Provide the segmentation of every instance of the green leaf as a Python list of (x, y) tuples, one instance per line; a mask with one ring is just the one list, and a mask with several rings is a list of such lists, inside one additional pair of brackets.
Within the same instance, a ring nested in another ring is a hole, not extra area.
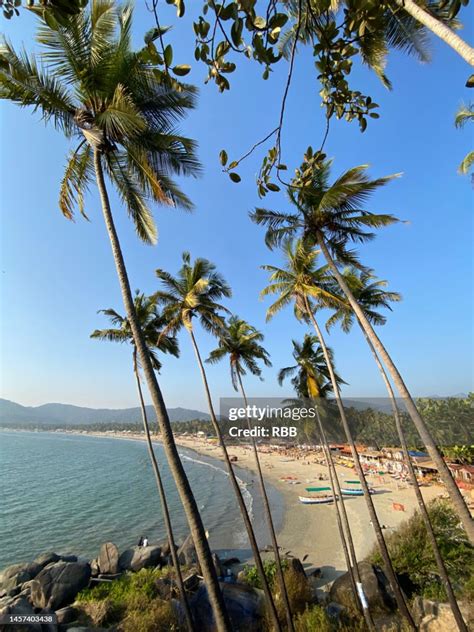
[(465, 85), (469, 88), (473, 88), (474, 86), (474, 74), (472, 74), (468, 79)]
[(269, 27), (272, 28), (280, 27), (280, 28), (284, 26), (288, 20), (288, 16), (282, 13), (278, 13), (272, 17), (269, 22)]
[(242, 42), (243, 20), (239, 18), (233, 22), (231, 29), (231, 37), (234, 45), (238, 47)]
[(168, 31), (169, 31), (171, 27), (164, 27), (158, 28), (156, 27), (151, 29), (145, 34), (144, 39), (145, 43), (148, 44), (154, 41), (164, 34)]
[(177, 16), (180, 18), (184, 16), (185, 10), (185, 5), (184, 0), (176, 0), (175, 5), (176, 3), (177, 9)]
[(170, 67), (172, 65), (173, 57), (173, 49), (170, 43), (169, 45), (167, 45), (164, 51), (164, 59), (166, 66)]
[(224, 166), (227, 164), (228, 156), (226, 151), (225, 150), (221, 150), (219, 157), (221, 165)]
[(255, 27), (258, 29), (265, 29), (267, 23), (266, 22), (265, 18), (258, 16), (253, 21)]
[(239, 183), (241, 181), (241, 177), (235, 172), (230, 172), (229, 175), (230, 179), (235, 183)]
[(273, 192), (277, 192), (280, 191), (280, 187), (277, 185), (273, 183), (267, 183), (267, 189)]
[(172, 68), (173, 73), (177, 75), (178, 76), (183, 76), (187, 75), (190, 71), (191, 70), (191, 66), (186, 64), (182, 65), (178, 65)]
[(223, 41), (218, 44), (218, 45), (216, 49), (215, 58), (218, 59), (218, 58), (223, 56), (229, 51), (230, 47), (230, 46), (227, 41)]

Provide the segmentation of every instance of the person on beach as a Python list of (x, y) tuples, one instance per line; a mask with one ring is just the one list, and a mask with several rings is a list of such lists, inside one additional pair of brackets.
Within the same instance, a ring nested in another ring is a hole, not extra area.
[(138, 543), (138, 547), (142, 547), (144, 542), (144, 537), (142, 536), (140, 536)]
[(148, 546), (148, 540), (147, 536), (145, 536), (142, 541), (142, 547), (144, 548)]

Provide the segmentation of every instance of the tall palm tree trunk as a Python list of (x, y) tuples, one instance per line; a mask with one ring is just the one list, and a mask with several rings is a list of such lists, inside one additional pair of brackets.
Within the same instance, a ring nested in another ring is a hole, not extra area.
[(143, 395), (139, 373), (136, 348), (134, 348), (133, 355), (133, 363), (142, 416), (148, 451), (151, 462), (160, 499), (163, 516), (173, 565), (175, 569), (178, 587), (188, 630), (194, 632), (195, 629), (184, 585), (180, 564), (178, 558), (168, 505), (164, 488), (156, 457), (151, 438), (147, 415)]
[(336, 265), (326, 245), (323, 235), (319, 234), (317, 238), (320, 247), (337, 282), (347, 298), (360, 324), (371, 343), (386, 366), (414, 424), (430, 456), (437, 468), (440, 476), (448, 492), (454, 507), (465, 529), (470, 540), (474, 545), (474, 522), (462, 495), (453, 478), (430, 432), (418, 411), (414, 402), (396, 366), (362, 310)]
[(401, 421), (398, 408), (393, 390), (387, 375), (374, 347), (367, 336), (363, 332), (381, 374), (389, 396), (397, 430), (410, 480), (413, 486), (421, 515), (427, 531), (428, 538), (432, 547), (436, 563), (447, 594), (448, 599), (459, 630), (461, 632), (467, 632), (468, 630), (456, 599), (448, 573), (438, 546), (432, 524), (418, 482), (411, 458), (409, 454), (405, 435)]
[(318, 408), (316, 403), (316, 414), (319, 430), (330, 479), (330, 483), (334, 496), (337, 523), (343, 550), (350, 578), (356, 604), (359, 602), (368, 628), (370, 632), (374, 632), (375, 627), (363, 589), (356, 554), (349, 522), (334, 462), (323, 426), (320, 417)]
[(276, 632), (281, 632), (281, 626), (279, 621), (277, 612), (265, 573), (257, 542), (248, 511), (244, 501), (241, 489), (234, 472), (232, 464), (230, 460), (223, 436), (216, 417), (206, 373), (199, 349), (192, 329), (188, 328), (194, 350), (200, 371), (206, 395), (211, 421), (223, 454), (224, 460), (232, 486), (234, 490), (242, 517), (246, 528), (258, 573), (264, 592), (270, 616)]
[(470, 46), (451, 29), (442, 22), (433, 16), (413, 0), (395, 0), (397, 5), (407, 12), (417, 21), (446, 43), (449, 46), (469, 64), (474, 67), (474, 49)]
[(164, 449), (188, 522), (207, 589), (218, 632), (230, 632), (231, 626), (213, 562), (211, 552), (199, 511), (192, 491), (177, 450), (164, 400), (150, 360), (149, 353), (137, 319), (125, 264), (120, 244), (114, 223), (102, 167), (100, 150), (94, 149), (94, 163), (97, 185), (99, 190), (105, 224), (109, 237), (125, 308), (132, 332), (134, 341), (154, 407), (161, 432)]
[(350, 446), (355, 468), (360, 479), (361, 485), (364, 492), (364, 496), (375, 533), (387, 576), (395, 596), (399, 610), (406, 619), (412, 629), (416, 631), (416, 627), (396, 577), (383, 535), (372, 498), (370, 494), (366, 479), (345, 413), (342, 403), (338, 384), (334, 373), (334, 369), (326, 346), (324, 338), (311, 309), (306, 296), (304, 296), (305, 305), (320, 343), (330, 375), (331, 383), (338, 408), (343, 428)]
[[(257, 473), (263, 501), (265, 515), (268, 528), (270, 533), (275, 560), (279, 585), (285, 608), (286, 618), (289, 632), (294, 632), (294, 628), (293, 619), (286, 586), (282, 567), (280, 554), (271, 511), (260, 461), (256, 444), (254, 437), (251, 437), (252, 448), (257, 468)], [(240, 372), (237, 368), (237, 373), (239, 385), (246, 408), (248, 407), (248, 402), (241, 378)], [(251, 424), (247, 416), (247, 423), (250, 430)]]

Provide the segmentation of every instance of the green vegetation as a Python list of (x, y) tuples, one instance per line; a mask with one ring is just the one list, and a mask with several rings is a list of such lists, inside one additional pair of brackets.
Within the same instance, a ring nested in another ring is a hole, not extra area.
[[(261, 580), (254, 565), (245, 565), (243, 571), (245, 575), (245, 582), (250, 586), (261, 589)], [(273, 587), (275, 580), (277, 570), (275, 560), (265, 560), (263, 564), (264, 566), (265, 575), (270, 586)], [(282, 565), (284, 572), (288, 567), (288, 562), (283, 560)]]
[[(392, 561), (397, 574), (405, 576), (411, 584), (413, 594), (442, 601), (446, 600), (445, 592), (440, 580), (433, 553), (428, 540), (425, 526), (418, 512), (407, 521), (393, 534), (387, 537), (387, 543)], [(458, 595), (472, 595), (474, 584), (474, 549), (450, 504), (443, 500), (435, 500), (428, 505), (428, 511), (442, 556), (447, 568), (453, 587)], [(373, 563), (381, 564), (380, 554), (374, 551), (369, 558)]]
[(143, 569), (136, 573), (128, 573), (121, 578), (112, 582), (101, 583), (90, 589), (83, 590), (78, 596), (76, 601), (87, 619), (95, 626), (118, 626), (121, 632), (166, 632), (180, 629), (170, 600), (165, 600), (161, 598), (157, 588), (157, 581), (166, 579), (169, 574), (167, 570)]

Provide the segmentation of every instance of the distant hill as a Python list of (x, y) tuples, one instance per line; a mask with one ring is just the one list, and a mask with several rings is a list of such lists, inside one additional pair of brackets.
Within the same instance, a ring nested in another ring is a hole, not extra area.
[[(22, 424), (26, 423), (64, 425), (64, 426), (109, 423), (141, 423), (141, 413), (138, 407), (123, 409), (97, 409), (58, 403), (50, 403), (34, 407), (29, 407), (4, 399), (0, 399), (0, 424)], [(211, 416), (201, 411), (177, 407), (179, 408), (169, 408), (168, 412), (171, 422), (195, 420), (196, 419), (209, 420)], [(146, 406), (150, 421), (155, 419), (153, 406)]]

